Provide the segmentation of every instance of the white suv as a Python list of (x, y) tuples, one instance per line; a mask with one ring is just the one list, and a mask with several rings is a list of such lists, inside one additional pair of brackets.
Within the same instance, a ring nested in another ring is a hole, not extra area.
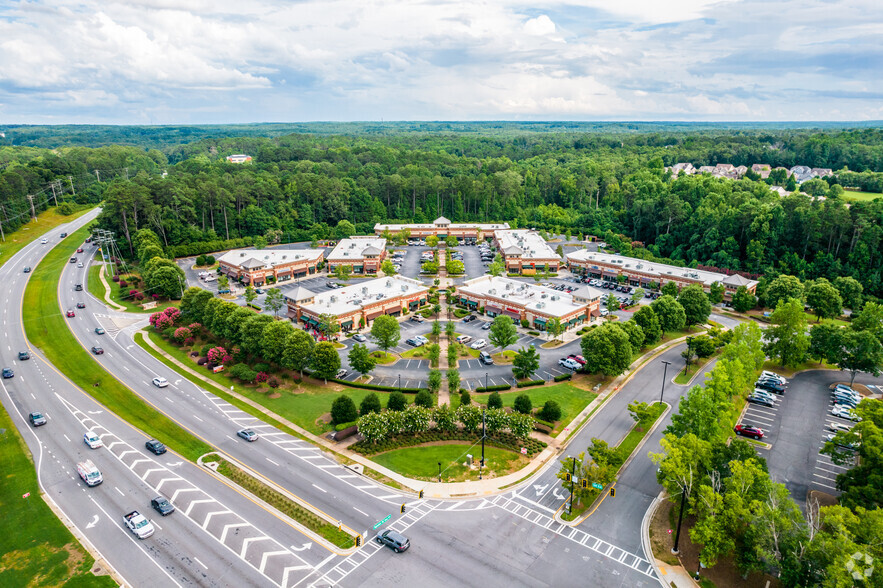
[(161, 377), (157, 377), (153, 378), (152, 382), (155, 386), (160, 388), (167, 387), (169, 384), (167, 380), (165, 378)]

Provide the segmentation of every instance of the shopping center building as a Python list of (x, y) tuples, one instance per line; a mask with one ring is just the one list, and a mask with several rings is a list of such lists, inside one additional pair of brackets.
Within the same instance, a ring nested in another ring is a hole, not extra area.
[(407, 230), (410, 238), (425, 238), (431, 235), (435, 235), (441, 239), (451, 236), (463, 239), (489, 239), (494, 237), (497, 231), (508, 230), (510, 226), (506, 223), (496, 224), (464, 223), (453, 223), (444, 217), (439, 217), (430, 224), (387, 224), (377, 223), (374, 228), (376, 236), (387, 234), (394, 235)]
[(501, 315), (509, 316), (517, 323), (526, 320), (530, 328), (543, 331), (550, 320), (554, 318), (559, 320), (566, 330), (597, 320), (601, 316), (600, 307), (602, 292), (589, 286), (583, 286), (571, 293), (567, 293), (542, 286), (502, 277), (483, 276), (465, 282), (457, 291), (459, 304), (469, 310), (483, 309), (487, 316), (494, 317)]
[(291, 293), (285, 295), (289, 318), (308, 327), (317, 327), (323, 314), (335, 317), (343, 332), (364, 327), (370, 327), (373, 320), (382, 315), (399, 316), (407, 312), (412, 312), (428, 303), (428, 288), (420, 281), (396, 275), (387, 277), (361, 281), (357, 284), (342, 288), (318, 292), (314, 292), (303, 287), (298, 287)]
[(230, 250), (218, 259), (220, 271), (231, 279), (255, 286), (260, 286), (266, 283), (280, 282), (299, 277), (315, 274), (319, 265), (323, 260), (323, 251), (308, 249), (289, 250), (281, 249), (263, 249), (259, 250)]
[(386, 255), (386, 239), (372, 236), (354, 236), (340, 241), (326, 258), (328, 271), (332, 272), (339, 266), (349, 266), (353, 274), (375, 274), (380, 270), (380, 266)]
[(707, 293), (713, 283), (718, 282), (725, 287), (725, 299), (729, 300), (740, 286), (744, 286), (751, 294), (755, 293), (758, 282), (738, 274), (726, 274), (647, 261), (641, 259), (585, 250), (579, 250), (566, 254), (567, 267), (574, 273), (606, 281), (616, 282), (619, 275), (625, 275), (628, 285), (642, 287), (646, 289), (654, 287), (658, 288), (670, 281), (675, 283), (679, 289), (692, 284), (700, 284)]
[(502, 255), (507, 273), (514, 273), (528, 275), (532, 275), (538, 271), (558, 272), (561, 259), (537, 231), (522, 229), (520, 230), (503, 230), (495, 232), (495, 242)]

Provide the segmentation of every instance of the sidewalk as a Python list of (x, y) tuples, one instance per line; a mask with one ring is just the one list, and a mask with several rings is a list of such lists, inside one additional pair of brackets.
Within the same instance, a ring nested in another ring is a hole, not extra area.
[(105, 291), (104, 301), (108, 304), (112, 306), (117, 310), (125, 312), (127, 308), (115, 302), (110, 299), (111, 288), (107, 281), (105, 277), (104, 272), (106, 265), (102, 263), (99, 267), (99, 278), (101, 282), (104, 287)]

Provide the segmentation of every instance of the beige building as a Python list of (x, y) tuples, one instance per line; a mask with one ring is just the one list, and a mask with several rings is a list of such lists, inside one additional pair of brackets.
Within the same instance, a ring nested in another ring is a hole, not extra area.
[(353, 274), (375, 274), (379, 271), (381, 263), (386, 256), (386, 239), (372, 236), (355, 236), (340, 241), (326, 258), (329, 272), (333, 272), (338, 266), (350, 266)]
[(453, 223), (444, 217), (439, 217), (430, 224), (387, 224), (377, 223), (374, 228), (376, 236), (380, 236), (388, 232), (394, 235), (403, 231), (407, 230), (411, 238), (424, 238), (433, 235), (443, 239), (450, 235), (460, 238), (483, 239), (493, 238), (497, 231), (510, 229), (508, 223), (494, 224), (468, 223)]
[(420, 281), (396, 275), (388, 277), (360, 281), (360, 283), (342, 288), (324, 291), (318, 293), (299, 286), (290, 294), (285, 295), (288, 308), (288, 317), (293, 321), (301, 323), (308, 327), (314, 327), (319, 324), (321, 315), (329, 315), (335, 317), (343, 332), (370, 326), (372, 321), (382, 315), (400, 316), (407, 312), (412, 312), (428, 303), (428, 288)]
[(530, 327), (544, 332), (548, 322), (554, 318), (559, 320), (566, 330), (596, 320), (600, 315), (601, 291), (587, 286), (580, 287), (572, 293), (568, 293), (537, 285), (502, 277), (485, 276), (466, 281), (457, 291), (459, 298), (458, 303), (469, 310), (483, 309), (486, 315), (490, 317), (501, 315), (510, 316), (517, 324), (525, 319)]
[(495, 242), (502, 255), (507, 273), (515, 273), (527, 275), (532, 275), (538, 271), (545, 271), (558, 272), (561, 259), (542, 237), (534, 230), (521, 229), (496, 231)]
[(232, 250), (219, 257), (219, 269), (232, 280), (238, 280), (245, 284), (259, 286), (267, 283), (268, 279), (279, 282), (308, 275), (316, 274), (318, 265), (323, 261), (323, 251), (308, 249), (289, 250), (281, 249), (264, 249), (260, 250)]
[(670, 281), (675, 283), (679, 289), (692, 284), (700, 284), (707, 293), (712, 283), (719, 282), (725, 287), (725, 298), (730, 299), (733, 293), (741, 286), (745, 286), (751, 294), (755, 293), (758, 282), (736, 274), (729, 275), (696, 269), (680, 267), (623, 256), (589, 251), (585, 249), (566, 254), (568, 268), (575, 273), (606, 281), (617, 281), (619, 275), (625, 275), (629, 285), (642, 287), (646, 289), (655, 284), (659, 287)]

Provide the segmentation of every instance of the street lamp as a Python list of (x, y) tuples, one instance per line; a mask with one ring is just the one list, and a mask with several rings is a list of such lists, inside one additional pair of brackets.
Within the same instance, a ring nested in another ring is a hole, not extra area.
[(485, 386), (487, 392), (488, 384), (488, 374), (486, 371), (485, 377), (486, 381), (486, 385)]
[(660, 395), (660, 405), (663, 401), (663, 397), (664, 389), (666, 381), (667, 368), (671, 363), (670, 361), (662, 360), (662, 362), (664, 365), (664, 374), (662, 382), (662, 387)]
[(569, 456), (572, 462), (571, 485), (571, 493), (568, 508), (568, 514), (572, 514), (572, 508), (573, 496), (575, 488), (575, 474), (576, 458)]
[(670, 553), (677, 555), (679, 552), (678, 547), (679, 543), (679, 539), (681, 528), (682, 519), (686, 500), (686, 487), (685, 485), (682, 491), (680, 510), (679, 513), (678, 524), (676, 532), (674, 546)]
[(401, 376), (399, 373), (398, 377), (397, 388), (400, 393), (401, 393)]
[(441, 462), (438, 462), (438, 469), (439, 471), (438, 476), (438, 480), (440, 484), (441, 482)]

